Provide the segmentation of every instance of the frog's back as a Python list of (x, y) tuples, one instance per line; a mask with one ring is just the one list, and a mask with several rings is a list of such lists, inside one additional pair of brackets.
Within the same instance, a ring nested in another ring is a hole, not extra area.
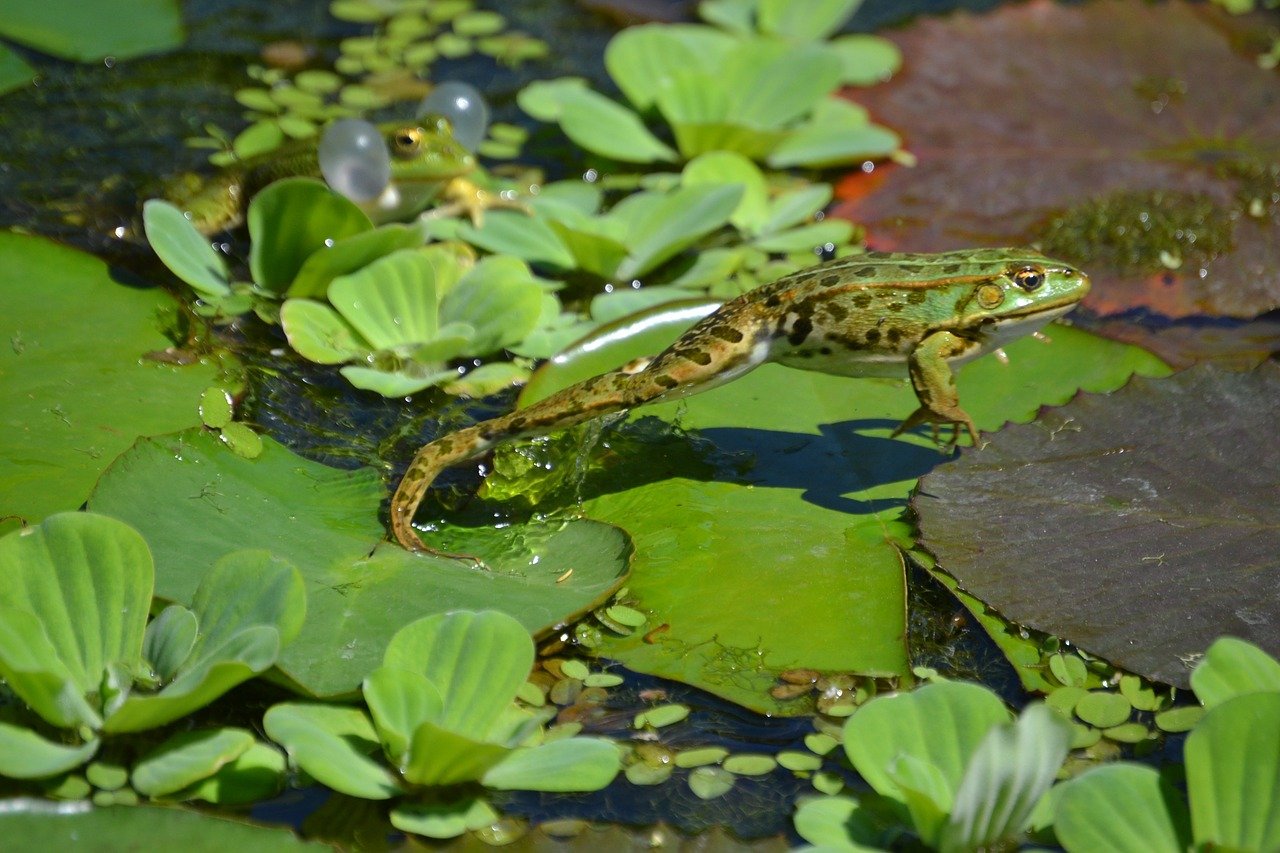
[(931, 331), (952, 326), (976, 287), (1019, 266), (1048, 261), (1032, 251), (1001, 249), (972, 249), (961, 251), (929, 254), (867, 253), (839, 259), (792, 274), (743, 296), (770, 314), (774, 334), (770, 359), (796, 368), (850, 376), (892, 376), (902, 374), (908, 353)]

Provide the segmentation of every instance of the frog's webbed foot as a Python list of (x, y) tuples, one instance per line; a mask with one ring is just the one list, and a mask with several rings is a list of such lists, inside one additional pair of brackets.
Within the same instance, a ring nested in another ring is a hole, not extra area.
[[(894, 438), (909, 430), (926, 423), (930, 424), (932, 431), (932, 438), (942, 452), (948, 453), (955, 449), (959, 443), (962, 428), (967, 432), (974, 447), (979, 446), (980, 436), (970, 416), (958, 407), (944, 413), (935, 411), (921, 406), (900, 424), (889, 437)], [(940, 428), (948, 425), (952, 426), (952, 433), (949, 441), (942, 442)]]
[(484, 211), (491, 209), (508, 209), (531, 215), (531, 209), (522, 201), (501, 192), (496, 192), (483, 188), (467, 178), (459, 177), (451, 180), (445, 187), (443, 193), (448, 202), (435, 208), (426, 215), (432, 218), (442, 218), (465, 213), (476, 228), (482, 227), (484, 219)]

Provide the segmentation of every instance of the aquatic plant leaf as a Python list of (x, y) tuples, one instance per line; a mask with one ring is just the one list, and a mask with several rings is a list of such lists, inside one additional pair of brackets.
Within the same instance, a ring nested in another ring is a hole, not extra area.
[(794, 818), (795, 831), (806, 841), (823, 850), (843, 850), (859, 853), (883, 849), (879, 844), (879, 832), (874, 823), (875, 818), (869, 818), (857, 800), (846, 796), (822, 796), (801, 801)]
[(154, 670), (157, 677), (164, 681), (170, 680), (188, 657), (195, 643), (199, 628), (196, 616), (187, 608), (180, 605), (170, 605), (147, 625), (143, 646), (143, 658)]
[(52, 0), (40, 3), (28, 3), (21, 0), (7, 0), (0, 4), (0, 34), (31, 47), (63, 59), (84, 62), (96, 62), (109, 56), (123, 60), (176, 47), (184, 40), (180, 5), (170, 0), (110, 0), (86, 6), (74, 0)]
[(802, 4), (796, 4), (787, 0), (759, 0), (756, 11), (758, 28), (763, 32), (789, 39), (803, 41), (816, 41), (827, 38), (839, 30), (861, 5), (862, 0), (824, 0)]
[(369, 354), (373, 348), (347, 320), (326, 305), (309, 299), (289, 299), (281, 306), (280, 317), (281, 324), (291, 347), (306, 359), (321, 364), (339, 364)]
[(1234, 637), (1220, 637), (1211, 644), (1191, 674), (1190, 683), (1202, 705), (1208, 709), (1238, 695), (1255, 692), (1280, 692), (1280, 662), (1254, 645)]
[(622, 105), (588, 88), (582, 79), (567, 79), (535, 82), (521, 91), (518, 101), (523, 110), (543, 121), (558, 121), (566, 135), (577, 144), (591, 151), (623, 162), (644, 163), (676, 160), (676, 152), (659, 140), (646, 128), (638, 115)]
[(1073, 727), (1066, 719), (1043, 703), (1036, 703), (1025, 708), (1014, 723), (999, 725), (991, 730), (970, 758), (957, 790), (948, 821), (940, 836), (943, 850), (974, 850), (995, 846), (1001, 839), (1016, 839), (1023, 834), (1040, 799), (1047, 793), (1070, 750)]
[(36, 71), (12, 50), (0, 43), (0, 96), (28, 85), (36, 76)]
[(583, 792), (603, 789), (612, 782), (621, 768), (620, 753), (616, 744), (603, 738), (571, 737), (517, 750), (502, 759), (482, 776), (481, 783), (487, 787), (499, 790), (517, 790), (555, 792)]
[(5, 722), (0, 722), (0, 776), (12, 779), (41, 779), (56, 776), (83, 765), (95, 755), (101, 742), (95, 738), (78, 745), (70, 745), (47, 740), (31, 729)]
[(741, 187), (733, 185), (687, 186), (664, 196), (629, 230), (628, 237), (631, 253), (619, 266), (617, 273), (618, 279), (627, 280), (644, 275), (727, 222), (738, 204), (743, 192)]
[(176, 733), (138, 760), (130, 773), (130, 783), (140, 793), (153, 798), (171, 794), (212, 775), (223, 765), (234, 760), (247, 751), (255, 742), (254, 733), (246, 729), (233, 727), (221, 727)]
[(246, 217), (251, 242), (249, 262), (253, 280), (261, 288), (281, 295), (286, 292), (309, 257), (317, 251), (326, 250), (329, 244), (371, 230), (373, 226), (369, 218), (356, 204), (328, 188), (322, 181), (310, 178), (288, 178), (273, 183), (255, 195), (249, 205)]
[(888, 156), (899, 148), (901, 141), (893, 131), (870, 122), (864, 109), (854, 104), (832, 97), (824, 100), (817, 106), (809, 120), (790, 133), (772, 149), (767, 160), (769, 166), (779, 169), (800, 166), (819, 168)]
[[(1164, 380), (1137, 380), (1109, 397), (1083, 396), (1029, 426), (1010, 427), (991, 437), (980, 452), (968, 452), (924, 478), (913, 502), (920, 519), (921, 542), (962, 587), (1019, 624), (1071, 640), (1128, 671), (1186, 688), (1189, 664), (1222, 633), (1236, 635), (1275, 655), (1280, 641), (1268, 626), (1280, 617), (1280, 594), (1271, 581), (1280, 545), (1280, 522), (1274, 502), (1280, 457), (1259, 448), (1257, 437), (1273, 431), (1280, 392), (1280, 367), (1269, 364), (1243, 375), (1201, 366)], [(1205, 584), (1205, 571), (1212, 571), (1215, 583)]]
[(855, 711), (844, 726), (844, 748), (855, 769), (881, 795), (902, 800), (901, 786), (894, 776), (895, 763), (904, 755), (937, 769), (949, 795), (938, 804), (944, 812), (949, 810), (972, 757), (994, 727), (1009, 722), (1010, 714), (998, 697), (984, 686), (962, 682), (936, 682), (910, 692), (877, 697)]
[(1280, 848), (1280, 693), (1253, 693), (1230, 699), (1210, 710), (1187, 738), (1184, 749), (1193, 841), (1196, 848), (1271, 850)]
[(419, 723), (414, 732), (401, 772), (407, 782), (417, 785), (445, 786), (477, 781), (513, 750), (510, 746), (485, 740), (447, 728), (429, 720)]
[(405, 802), (398, 804), (390, 810), (389, 817), (391, 824), (402, 831), (437, 839), (454, 838), (470, 830), (478, 830), (492, 825), (502, 817), (487, 800), (479, 795), (446, 802)]
[(887, 80), (900, 70), (903, 61), (902, 54), (894, 43), (883, 37), (864, 34), (853, 34), (838, 37), (829, 41), (826, 47), (843, 61), (842, 82), (846, 85), (867, 86)]
[(486, 213), (483, 227), (463, 226), (459, 232), (461, 237), (470, 243), (499, 255), (512, 255), (529, 263), (541, 263), (566, 269), (574, 267), (575, 258), (550, 223), (539, 216), (531, 217), (524, 214), (508, 211), (495, 210)]
[(761, 232), (769, 212), (769, 191), (763, 174), (753, 162), (739, 154), (727, 151), (716, 151), (701, 155), (690, 161), (682, 171), (681, 186), (693, 186), (701, 184), (738, 184), (743, 188), (742, 197), (729, 220), (734, 226), (748, 233)]
[(247, 750), (232, 760), (221, 765), (211, 774), (186, 787), (167, 795), (164, 799), (177, 801), (203, 800), (211, 804), (234, 805), (258, 802), (279, 794), (285, 783), (288, 769), (287, 758), (278, 747), (259, 741), (254, 741)]
[(37, 617), (25, 610), (0, 605), (0, 672), (11, 690), (47, 722), (65, 728), (81, 726), (98, 727), (101, 723), (100, 713), (90, 705)]
[(483, 260), (464, 275), (454, 288), (445, 295), (440, 307), (440, 323), (461, 323), (469, 325), (473, 330), (467, 345), (467, 354), (474, 356), (488, 355), (522, 340), (535, 326), (541, 314), (543, 291), (525, 265), (514, 258), (491, 257)]
[(1191, 839), (1189, 815), (1185, 799), (1155, 768), (1126, 762), (1092, 768), (1063, 786), (1057, 801), (1053, 825), (1056, 839), (1070, 853), (1179, 853), (1189, 848)]
[[(32, 615), (63, 668), (52, 672), (69, 676), (82, 695), (98, 694), (108, 667), (119, 665), (129, 672), (140, 670), (142, 641), (153, 587), (154, 567), (146, 543), (136, 531), (114, 519), (87, 513), (62, 513), (51, 516), (31, 531), (0, 537), (0, 605)], [(5, 674), (14, 690), (23, 696), (22, 688)], [(27, 699), (41, 714), (45, 710)]]
[(114, 732), (136, 731), (164, 724), (205, 705), (243, 681), (266, 670), (275, 663), (281, 647), (295, 638), (301, 629), (305, 615), (305, 594), (302, 577), (296, 568), (263, 550), (234, 551), (216, 562), (203, 577), (190, 605), (198, 623), (198, 633), (190, 652), (178, 668), (171, 682), (156, 694), (132, 693), (103, 726)]
[(388, 224), (337, 241), (332, 245), (317, 250), (307, 257), (285, 294), (292, 298), (321, 298), (326, 295), (329, 285), (335, 278), (354, 272), (383, 257), (401, 249), (411, 248), (422, 243), (423, 237), (417, 228), (399, 224)]
[(328, 300), (349, 324), (377, 350), (393, 350), (400, 346), (428, 342), (435, 336), (439, 323), (433, 265), (423, 254), (410, 250), (400, 250), (377, 260), (353, 273), (335, 278), (328, 289)]
[(455, 369), (435, 369), (434, 365), (411, 364), (400, 370), (385, 370), (374, 368), (367, 368), (351, 365), (341, 368), (340, 372), (354, 387), (375, 392), (390, 398), (408, 396), (433, 386), (445, 384), (460, 377), (459, 371)]
[[(1136, 4), (1114, 0), (1071, 7), (1041, 0), (982, 13), (920, 18), (911, 26), (888, 35), (911, 60), (891, 82), (858, 94), (879, 122), (903, 131), (920, 160), (914, 167), (876, 176), (872, 187), (855, 177), (845, 188), (854, 199), (837, 213), (867, 226), (870, 244), (880, 249), (939, 250), (971, 246), (976, 236), (991, 245), (1038, 244), (1050, 255), (1082, 264), (1095, 283), (1086, 304), (1105, 314), (1143, 307), (1169, 317), (1206, 313), (1249, 318), (1280, 306), (1280, 217), (1274, 193), (1280, 153), (1280, 114), (1274, 108), (1275, 72), (1261, 68), (1241, 45), (1265, 36), (1258, 25), (1194, 3)], [(1032, 56), (1018, 50), (990, 50), (990, 45), (1042, 45)], [(958, 113), (982, 118), (959, 126), (953, 119)], [(970, 69), (961, 81), (955, 69)]]
[[(612, 434), (607, 464), (589, 472), (580, 490), (587, 515), (625, 527), (636, 543), (636, 562), (628, 587), (653, 626), (626, 638), (606, 637), (599, 650), (635, 670), (685, 681), (745, 705), (773, 713), (798, 713), (805, 703), (776, 700), (767, 695), (780, 671), (804, 665), (824, 672), (905, 673), (903, 575), (897, 543), (909, 544), (913, 535), (901, 512), (916, 479), (944, 460), (922, 432), (889, 441), (890, 431), (918, 405), (908, 386), (891, 380), (851, 380), (768, 365), (707, 394), (637, 410), (637, 419), (652, 414), (695, 433), (688, 436), (640, 420)], [(1111, 389), (1123, 384), (1133, 371), (1162, 372), (1168, 369), (1139, 349), (1113, 344), (1071, 328), (1053, 326), (1044, 339), (1023, 339), (1006, 348), (1008, 361), (985, 357), (963, 367), (958, 378), (960, 400), (982, 429), (995, 429), (1008, 420), (1029, 421), (1044, 404), (1062, 404), (1082, 387)]]
[(370, 756), (379, 750), (378, 735), (368, 717), (361, 709), (336, 705), (293, 702), (274, 705), (263, 716), (263, 726), (267, 735), (284, 748), (294, 763), (319, 782), (334, 790), (364, 799), (377, 800), (388, 799), (402, 793), (398, 779)]
[(419, 672), (384, 666), (370, 673), (362, 682), (362, 692), (386, 754), (398, 767), (403, 765), (416, 728), (423, 720), (439, 720), (442, 714), (443, 702), (438, 689)]
[[(399, 628), (425, 615), (463, 608), (504, 610), (519, 619), (527, 631), (537, 632), (566, 621), (609, 595), (625, 579), (630, 546), (622, 532), (607, 525), (586, 521), (514, 531), (515, 542), (488, 531), (442, 546), (481, 554), (493, 570), (478, 570), (464, 562), (410, 554), (394, 546), (375, 547), (386, 535), (377, 513), (386, 491), (373, 470), (340, 471), (301, 458), (265, 436), (263, 454), (254, 460), (239, 458), (208, 433), (190, 432), (142, 440), (101, 479), (91, 505), (141, 528), (158, 562), (157, 593), (164, 600), (190, 603), (201, 578), (225, 554), (243, 548), (264, 548), (302, 570), (307, 592), (306, 620), (297, 639), (284, 648), (276, 667), (299, 688), (320, 697), (351, 693), (381, 661), (386, 644)], [(556, 583), (571, 565), (573, 576)]]
[[(17, 515), (34, 524), (48, 514), (80, 507), (103, 469), (137, 437), (199, 425), (198, 402), (204, 389), (219, 382), (220, 367), (235, 369), (230, 359), (179, 367), (139, 358), (149, 351), (161, 350), (173, 344), (164, 331), (178, 325), (178, 303), (164, 291), (119, 285), (105, 261), (43, 239), (0, 231), (0, 338), (9, 343), (0, 349), (0, 518)], [(18, 528), (17, 520), (0, 521), (0, 532)], [(86, 342), (92, 342), (92, 369), (86, 367)]]
[(735, 43), (732, 37), (711, 27), (696, 25), (651, 25), (627, 27), (610, 40), (604, 53), (605, 68), (631, 104), (643, 112), (652, 106), (659, 91), (668, 86), (688, 69), (695, 68), (707, 73), (717, 67)]
[(332, 845), (300, 840), (286, 827), (268, 827), (239, 820), (171, 806), (139, 805), (126, 808), (51, 809), (46, 800), (32, 799), (14, 799), (0, 817), (0, 832), (4, 837), (19, 838), (40, 849), (58, 850), (85, 846), (86, 839), (91, 839), (103, 849), (191, 849), (195, 838), (210, 849), (234, 850), (238, 853), (283, 853), (287, 851), (332, 851)]
[(157, 199), (150, 199), (143, 205), (143, 218), (147, 241), (169, 270), (189, 285), (200, 295), (216, 298), (231, 294), (231, 282), (224, 258), (212, 246), (209, 238), (199, 232), (183, 212), (171, 203)]
[(260, 625), (245, 629), (232, 636), (197, 665), (193, 665), (178, 674), (175, 680), (158, 693), (152, 694), (133, 693), (104, 721), (103, 730), (115, 733), (135, 732), (157, 727), (187, 715), (211, 702), (235, 686), (264, 671), (274, 663), (279, 653), (280, 645), (278, 632), (271, 627)]
[(477, 612), (459, 611), (428, 616), (404, 626), (390, 640), (383, 659), (384, 667), (422, 673), (439, 693), (442, 701), (442, 715), (433, 721), (452, 731), (486, 740), (502, 713), (509, 708), (518, 690), (528, 677), (534, 658), (534, 646), (527, 629), (511, 615), (492, 610)]
[(793, 45), (770, 39), (744, 41), (727, 54), (721, 71), (720, 84), (723, 88), (726, 81), (733, 81), (727, 114), (734, 122), (753, 129), (774, 130), (785, 127), (808, 113), (838, 87), (843, 70), (843, 62), (819, 45)]

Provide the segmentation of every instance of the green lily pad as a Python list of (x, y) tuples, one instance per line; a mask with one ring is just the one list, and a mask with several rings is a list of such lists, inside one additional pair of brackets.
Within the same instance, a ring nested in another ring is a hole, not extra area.
[[(670, 626), (651, 643), (641, 635), (605, 639), (600, 652), (636, 670), (688, 682), (750, 707), (774, 713), (801, 712), (803, 703), (785, 704), (767, 695), (779, 672), (799, 665), (827, 672), (903, 675), (909, 670), (905, 646), (905, 588), (899, 545), (910, 545), (912, 534), (901, 512), (917, 478), (944, 460), (922, 434), (890, 441), (889, 434), (917, 404), (905, 382), (848, 379), (767, 366), (710, 393), (642, 410), (696, 431), (696, 440), (629, 426), (613, 441), (609, 469), (589, 474), (582, 490), (587, 515), (625, 527), (636, 542), (636, 565), (629, 586), (654, 625)], [(964, 367), (958, 378), (960, 399), (981, 428), (991, 430), (1010, 420), (1030, 421), (1042, 405), (1063, 403), (1081, 388), (1116, 388), (1134, 372), (1164, 372), (1163, 364), (1140, 349), (1110, 343), (1075, 329), (1053, 325), (1044, 339), (1024, 339), (1007, 347), (1008, 361), (987, 357)]]
[[(144, 534), (157, 562), (157, 596), (189, 604), (200, 579), (228, 550), (264, 548), (302, 569), (307, 591), (307, 618), (296, 640), (284, 649), (276, 666), (302, 690), (322, 696), (350, 693), (379, 662), (387, 642), (400, 627), (425, 615), (459, 608), (504, 610), (533, 632), (543, 631), (591, 607), (610, 595), (625, 577), (630, 547), (620, 530), (598, 522), (580, 521), (509, 531), (508, 538), (484, 530), (444, 544), (485, 558), (491, 570), (477, 569), (469, 562), (411, 554), (381, 541), (386, 533), (377, 516), (384, 489), (373, 470), (341, 471), (307, 461), (267, 437), (260, 458), (239, 458), (206, 432), (189, 432), (141, 441), (103, 476), (91, 502), (95, 510), (126, 520)], [(556, 581), (571, 565), (576, 570), (560, 583)]]
[(36, 76), (36, 71), (12, 50), (4, 45), (0, 45), (0, 96), (29, 84)]
[(34, 849), (100, 851), (104, 853), (126, 849), (181, 849), (195, 853), (201, 851), (235, 850), (239, 853), (280, 853), (303, 850), (331, 851), (331, 845), (299, 840), (288, 828), (260, 826), (225, 817), (218, 817), (181, 808), (145, 805), (125, 808), (51, 809), (46, 801), (30, 800), (8, 800), (6, 809), (0, 816), (0, 832), (5, 838), (22, 839), (23, 845)]
[(31, 47), (64, 59), (85, 62), (95, 62), (111, 56), (121, 60), (177, 47), (184, 39), (180, 5), (172, 0), (112, 0), (86, 5), (76, 0), (52, 0), (48, 2), (28, 3), (19, 1), (0, 4), (0, 34)]
[[(0, 338), (8, 343), (0, 349), (0, 516), (19, 516), (34, 524), (53, 512), (76, 509), (84, 502), (100, 473), (139, 436), (168, 432), (200, 424), (198, 404), (204, 388), (219, 383), (219, 365), (204, 363), (181, 367), (139, 359), (147, 351), (164, 349), (172, 343), (164, 331), (177, 325), (177, 302), (165, 292), (116, 284), (105, 261), (39, 238), (4, 232), (0, 234)], [(0, 532), (15, 529), (16, 521), (0, 521)]]
[[(1280, 593), (1273, 581), (1280, 544), (1280, 517), (1276, 513), (1277, 458), (1257, 438), (1274, 432), (1276, 395), (1280, 394), (1280, 366), (1269, 363), (1246, 375), (1200, 367), (1164, 380), (1139, 380), (1111, 396), (1083, 396), (1034, 425), (1003, 430), (979, 453), (969, 452), (925, 478), (914, 502), (923, 532), (922, 542), (963, 587), (1020, 624), (1074, 641), (1126, 670), (1181, 687), (1188, 686), (1189, 664), (1224, 632), (1248, 640), (1273, 655), (1280, 653), (1280, 639), (1269, 626), (1280, 618)], [(1205, 554), (1212, 554), (1213, 583), (1205, 584)]]

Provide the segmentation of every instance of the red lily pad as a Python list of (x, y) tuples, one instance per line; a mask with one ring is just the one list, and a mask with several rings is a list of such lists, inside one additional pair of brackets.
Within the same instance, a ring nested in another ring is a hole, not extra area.
[(1217, 636), (1240, 636), (1274, 655), (1280, 654), (1280, 513), (1280, 454), (1275, 438), (1280, 409), (1280, 366), (1270, 362), (1249, 373), (1231, 373), (1205, 364), (1167, 379), (1139, 378), (1112, 395), (1084, 395), (1030, 424), (1011, 426), (991, 436), (986, 446), (924, 476), (913, 502), (921, 527), (921, 543), (960, 585), (1016, 623), (1065, 638), (1127, 670), (1185, 688), (1193, 664)]
[(1171, 317), (1204, 314), (1251, 317), (1280, 306), (1280, 113), (1275, 107), (1280, 81), (1234, 47), (1247, 25), (1206, 4), (1125, 2), (1121, 0), (1065, 5), (1037, 0), (990, 12), (927, 19), (891, 36), (907, 59), (902, 73), (861, 97), (878, 121), (899, 130), (919, 164), (847, 180), (842, 195), (866, 193), (841, 207), (840, 213), (864, 224), (875, 248), (920, 251), (1038, 242), (1051, 254), (1077, 262), (1093, 275), (1095, 286), (1086, 304), (1102, 314), (1141, 306)]

